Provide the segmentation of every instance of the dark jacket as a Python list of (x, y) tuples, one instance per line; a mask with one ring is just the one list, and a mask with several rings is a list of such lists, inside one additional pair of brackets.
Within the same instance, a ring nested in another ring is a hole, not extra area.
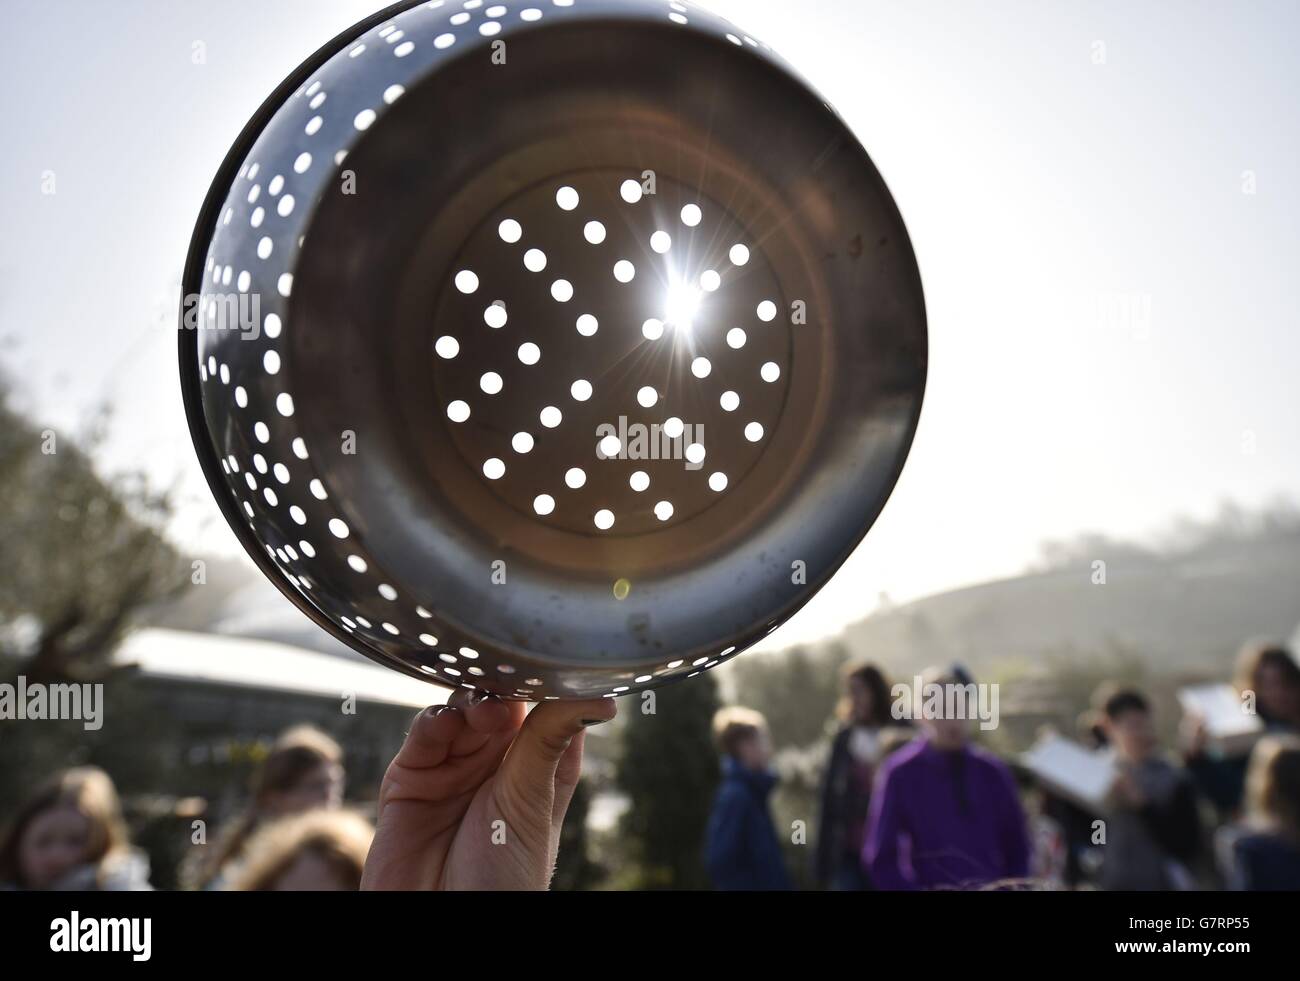
[(784, 862), (780, 841), (768, 809), (768, 798), (777, 781), (775, 773), (749, 771), (729, 756), (722, 761), (723, 779), (716, 795), (707, 830), (705, 860), (714, 888), (720, 890), (789, 890), (791, 883)]
[[(1232, 756), (1221, 756), (1208, 749), (1186, 759), (1186, 768), (1201, 794), (1213, 804), (1221, 820), (1226, 821), (1234, 819), (1240, 811), (1244, 795), (1249, 756), (1248, 751)], [(1259, 716), (1266, 734), (1281, 735), (1300, 735), (1300, 730), (1285, 722), (1273, 719), (1261, 712)]]
[(1230, 864), (1226, 877), (1228, 889), (1252, 891), (1300, 891), (1300, 845), (1275, 833), (1256, 832), (1242, 834), (1231, 841)]
[(857, 873), (856, 888), (867, 885), (865, 873), (861, 868), (860, 853), (864, 841), (870, 798), (870, 791), (876, 759), (863, 760), (855, 759), (851, 744), (856, 727), (849, 725), (840, 729), (833, 739), (820, 793), (820, 817), (814, 857), (814, 876), (822, 885), (842, 887), (845, 868)]

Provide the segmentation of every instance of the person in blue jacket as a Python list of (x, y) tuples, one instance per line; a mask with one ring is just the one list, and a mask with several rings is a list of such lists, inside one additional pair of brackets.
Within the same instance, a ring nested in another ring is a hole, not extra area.
[(716, 795), (707, 830), (706, 865), (714, 888), (720, 890), (790, 890), (792, 886), (783, 858), (781, 844), (768, 807), (768, 798), (778, 779), (771, 767), (771, 746), (766, 721), (760, 713), (739, 706), (719, 710), (714, 719), (714, 733), (723, 754), (723, 778)]
[(1219, 831), (1218, 843), (1228, 888), (1234, 890), (1265, 891), (1300, 891), (1300, 737), (1288, 735), (1267, 735), (1257, 743), (1251, 755), (1246, 782), (1248, 807), (1245, 819), (1237, 825)]

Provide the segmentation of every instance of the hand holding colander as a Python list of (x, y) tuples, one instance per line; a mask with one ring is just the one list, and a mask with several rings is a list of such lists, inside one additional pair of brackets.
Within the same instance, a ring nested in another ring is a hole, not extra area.
[[(340, 36), (297, 71), (248, 124), (213, 185), (187, 260), (184, 294), (203, 297), (180, 336), (180, 368), (192, 434), (211, 487), (235, 532), (269, 578), (315, 622), (374, 660), (425, 679), (533, 700), (633, 692), (712, 667), (769, 633), (824, 585), (873, 523), (898, 477), (918, 421), (926, 369), (925, 314), (919, 275), (904, 225), (878, 173), (843, 121), (765, 45), (696, 6), (651, 0), (401, 3)], [(218, 329), (227, 310), (243, 310), (251, 330)]]

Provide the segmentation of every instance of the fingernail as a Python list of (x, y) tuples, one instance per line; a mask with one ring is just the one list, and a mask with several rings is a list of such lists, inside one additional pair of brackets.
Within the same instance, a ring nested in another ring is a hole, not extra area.
[(485, 701), (502, 702), (500, 697), (492, 693), (484, 691), (477, 691), (470, 696), (468, 703), (471, 706), (479, 704)]
[(579, 721), (584, 728), (605, 723), (609, 719), (583, 719)]

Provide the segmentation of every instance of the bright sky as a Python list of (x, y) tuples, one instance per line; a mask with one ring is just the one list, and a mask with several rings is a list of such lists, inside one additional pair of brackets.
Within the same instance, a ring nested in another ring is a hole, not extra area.
[[(931, 329), (931, 374), (920, 430), (902, 480), (876, 527), (834, 581), (768, 644), (780, 646), (829, 634), (869, 611), (882, 590), (898, 601), (1018, 572), (1035, 557), (1040, 541), (1093, 529), (1117, 536), (1147, 536), (1178, 514), (1205, 516), (1226, 496), (1253, 506), (1279, 494), (1300, 496), (1300, 184), (1300, 65), (1294, 55), (1300, 9), (1294, 2), (1065, 2), (992, 0), (719, 0), (710, 6), (777, 48), (842, 112), (890, 185), (911, 231), (925, 281)], [(175, 537), (198, 555), (238, 550), (201, 481), (185, 427), (175, 368), (174, 296), (194, 219), (212, 175), (246, 118), (289, 71), (327, 39), (376, 8), (380, 0), (135, 0), (117, 5), (55, 0), (5, 0), (11, 44), (0, 66), (7, 136), (0, 164), (0, 365), (18, 379), (22, 403), (42, 425), (75, 428), (106, 401), (117, 417), (103, 460), (109, 468), (141, 467), (182, 492)], [(191, 62), (194, 41), (206, 44), (206, 65)], [(50, 170), (57, 193), (41, 193)]]

